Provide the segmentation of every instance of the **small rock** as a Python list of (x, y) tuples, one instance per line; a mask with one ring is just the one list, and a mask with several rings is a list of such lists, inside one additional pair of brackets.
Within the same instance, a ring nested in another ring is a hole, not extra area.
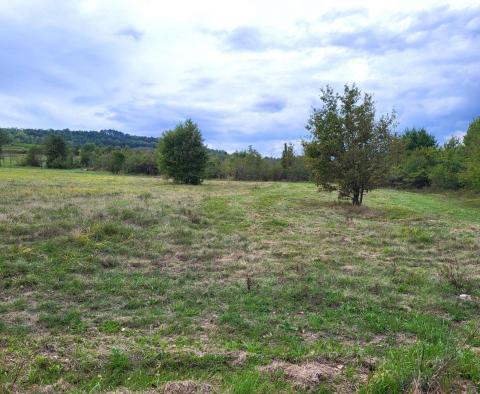
[(472, 296), (468, 294), (461, 294), (457, 297), (460, 299), (464, 301), (470, 301), (472, 300)]

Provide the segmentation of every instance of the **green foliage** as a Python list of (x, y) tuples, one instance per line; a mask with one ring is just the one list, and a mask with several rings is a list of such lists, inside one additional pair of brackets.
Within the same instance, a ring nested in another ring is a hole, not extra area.
[(472, 156), (480, 152), (480, 117), (476, 117), (470, 124), (467, 130), (467, 132), (464, 138), (464, 142), (466, 150), (467, 156)]
[(471, 122), (464, 138), (465, 152), (466, 159), (465, 160), (465, 170), (461, 177), (470, 188), (480, 191), (480, 117), (478, 117)]
[(68, 152), (67, 144), (62, 136), (52, 134), (47, 136), (44, 142), (44, 151), (46, 158), (46, 164), (48, 168), (67, 168), (67, 164)]
[[(109, 171), (113, 173), (137, 174), (154, 175), (158, 174), (157, 159), (154, 150), (121, 149), (103, 148), (97, 147), (90, 157), (90, 151), (89, 153), (88, 166), (96, 170), (100, 170)], [(80, 161), (83, 166), (84, 164), (81, 159)], [(82, 158), (82, 149), (80, 154)]]
[(442, 184), (454, 182), (451, 178), (449, 163), (442, 161), (438, 161), (439, 157), (435, 137), (427, 132), (424, 128), (418, 129), (413, 128), (405, 130), (404, 134), (399, 137), (394, 138), (391, 144), (391, 152), (390, 161), (391, 165), (390, 172), (388, 176), (390, 184), (394, 186), (403, 186), (421, 188), (432, 185), (432, 173), (435, 167), (435, 178), (436, 186), (441, 187)]
[[(224, 151), (208, 149), (207, 154), (208, 158), (204, 173), (205, 178), (217, 179), (253, 180), (258, 181), (267, 180), (278, 181), (282, 180), (293, 181), (304, 181), (309, 180), (309, 172), (305, 165), (304, 157), (293, 155), (293, 148), (291, 144), (286, 146), (293, 156), (288, 161), (288, 166), (284, 169), (280, 158), (263, 157), (252, 147), (245, 151), (241, 151), (230, 154)], [(91, 142), (80, 147), (74, 146), (68, 154), (66, 160), (55, 161), (50, 165), (60, 168), (77, 168), (81, 167), (96, 170), (108, 171), (115, 173), (155, 175), (159, 174), (158, 161), (158, 153), (151, 149), (137, 149), (97, 146)], [(42, 152), (34, 146), (28, 154), (28, 147), (16, 148), (15, 153), (21, 160), (22, 165), (33, 166), (41, 166), (43, 161)], [(9, 146), (9, 152), (14, 150)]]
[(11, 138), (9, 134), (5, 131), (7, 130), (0, 129), (0, 147), (7, 144), (11, 142)]
[(437, 143), (435, 137), (427, 132), (424, 128), (419, 129), (413, 128), (405, 130), (404, 135), (403, 133), (402, 139), (404, 140), (406, 149), (411, 151), (422, 148), (433, 148), (437, 146)]
[(159, 173), (157, 163), (157, 158), (153, 150), (125, 150), (125, 160), (122, 167), (122, 172), (129, 174), (137, 174), (156, 175)]
[(282, 166), (285, 170), (293, 166), (295, 157), (293, 145), (292, 143), (286, 144), (288, 143), (285, 143), (281, 158), (281, 164)]
[(158, 164), (161, 171), (178, 182), (197, 185), (201, 183), (203, 179), (208, 158), (207, 155), (207, 150), (203, 142), (202, 137), (197, 125), (191, 119), (187, 119), (186, 121), (177, 125), (174, 130), (168, 131), (164, 133), (158, 144), (158, 149), (159, 157)]
[(375, 120), (375, 106), (371, 95), (365, 94), (362, 101), (361, 91), (355, 86), (350, 87), (345, 85), (343, 96), (336, 93), (328, 86), (322, 90), (321, 100), (323, 104), (322, 108), (313, 110), (306, 129), (311, 132), (312, 140), (303, 142), (308, 164), (311, 169), (314, 182), (323, 189), (329, 191), (338, 190), (340, 198), (350, 198), (355, 206), (362, 203), (364, 193), (376, 187), (383, 179), (386, 168), (386, 159), (391, 138), (391, 129), (395, 120), (393, 115), (382, 116), (379, 120)]
[(43, 155), (41, 147), (37, 146), (32, 146), (28, 150), (24, 160), (24, 165), (34, 167), (41, 167), (42, 165)]
[(81, 147), (80, 152), (80, 164), (84, 167), (88, 167), (92, 166), (94, 160), (96, 147), (95, 144), (89, 143)]
[(438, 153), (437, 163), (431, 171), (431, 183), (435, 188), (449, 190), (447, 189), (455, 190), (462, 187), (461, 174), (464, 169), (465, 164), (464, 161), (464, 149), (459, 140), (455, 138), (451, 138)]
[(126, 378), (125, 374), (132, 369), (133, 365), (131, 361), (127, 355), (122, 351), (118, 349), (113, 349), (109, 357), (109, 364), (107, 370), (108, 371), (107, 378), (107, 382), (109, 386), (116, 386), (122, 383)]
[(104, 147), (111, 147), (148, 148), (152, 149), (156, 147), (157, 139), (153, 137), (137, 136), (127, 134), (114, 130), (88, 131), (77, 131), (66, 129), (60, 130), (56, 130), (5, 128), (0, 128), (0, 133), (4, 132), (11, 135), (13, 142), (23, 144), (41, 144), (45, 137), (51, 134), (62, 136), (69, 145), (78, 147), (88, 144), (93, 144)]
[(430, 186), (431, 182), (430, 173), (436, 162), (436, 152), (435, 148), (420, 148), (412, 151), (407, 151), (401, 167), (401, 172), (404, 185), (405, 184), (412, 187), (421, 188), (426, 186)]
[(52, 360), (44, 356), (37, 356), (34, 361), (31, 370), (29, 371), (28, 378), (29, 383), (44, 384), (50, 384), (55, 382), (62, 376), (63, 370), (61, 363), (55, 360)]
[(99, 331), (106, 333), (110, 333), (111, 334), (115, 333), (120, 332), (121, 328), (120, 323), (116, 321), (110, 320), (103, 322), (99, 328)]
[(251, 146), (246, 150), (234, 152), (232, 155), (222, 151), (209, 151), (209, 159), (206, 170), (206, 177), (212, 179), (228, 179), (258, 181), (279, 181), (283, 180), (292, 181), (305, 181), (309, 180), (309, 172), (305, 165), (305, 161), (303, 156), (294, 156), (290, 158), (288, 168), (283, 168), (281, 159), (266, 157), (262, 157), (260, 153)]
[[(196, 182), (204, 178), (258, 181), (306, 181), (312, 179), (309, 169), (321, 164), (323, 171), (313, 169), (314, 180), (327, 191), (331, 187), (339, 189), (339, 197), (355, 197), (355, 192), (349, 194), (348, 190), (356, 188), (369, 170), (363, 164), (368, 161), (368, 167), (375, 168), (369, 180), (374, 186), (381, 185), (422, 188), (431, 186), (440, 190), (454, 190), (465, 188), (480, 191), (480, 118), (475, 118), (470, 125), (464, 143), (454, 139), (439, 147), (434, 137), (423, 128), (408, 129), (401, 135), (390, 136), (387, 150), (382, 142), (381, 152), (370, 151), (378, 160), (366, 160), (369, 145), (362, 146), (361, 138), (366, 137), (366, 132), (344, 145), (338, 144), (340, 133), (333, 133), (323, 146), (326, 150), (331, 149), (339, 151), (344, 160), (339, 160), (333, 155), (323, 155), (324, 161), (320, 160), (319, 139), (307, 142), (311, 156), (295, 155), (292, 143), (285, 143), (281, 158), (264, 157), (252, 147), (230, 154), (221, 150), (207, 149), (207, 158), (202, 177), (191, 178)], [(48, 134), (45, 140), (46, 166), (54, 168), (85, 168), (108, 171), (115, 173), (155, 175), (159, 174), (159, 155), (152, 148), (155, 138), (130, 136), (113, 130), (104, 130), (100, 132), (89, 132), (62, 130), (0, 129), (0, 155), (3, 143), (4, 162), (10, 165), (43, 166), (44, 154), (37, 146), (25, 143), (38, 143)], [(352, 140), (352, 131), (362, 118), (370, 123), (373, 104), (369, 96), (360, 104), (360, 93), (352, 100), (354, 88), (349, 88), (351, 102), (347, 103), (346, 92), (343, 97), (331, 93), (330, 104), (336, 99), (335, 109), (328, 121)], [(308, 126), (313, 136), (326, 106), (321, 110), (314, 110)], [(348, 103), (351, 116), (347, 122), (347, 112), (341, 113)], [(341, 183), (333, 179), (338, 172), (344, 179)], [(391, 116), (374, 123), (378, 126), (383, 121), (392, 121)], [(320, 178), (331, 178), (327, 183), (319, 184)], [(363, 193), (359, 190), (359, 203)], [(4, 145), (13, 141), (16, 145)], [(124, 146), (131, 146), (136, 148), (119, 148)], [(353, 183), (346, 179), (356, 179)], [(364, 192), (369, 188), (362, 187)], [(67, 144), (73, 146), (69, 150)]]
[(265, 168), (260, 153), (251, 146), (249, 146), (247, 150), (233, 153), (231, 159), (228, 163), (229, 167), (229, 172), (234, 180), (257, 180), (265, 177), (264, 168)]
[(121, 170), (126, 158), (124, 153), (122, 151), (116, 150), (112, 152), (111, 157), (110, 167), (109, 170), (115, 174), (118, 174)]
[(459, 385), (457, 379), (461, 376), (467, 376), (474, 381), (479, 381), (479, 358), (470, 350), (465, 350), (451, 341), (444, 343), (419, 343), (409, 347), (394, 350), (389, 353), (385, 362), (371, 377), (366, 388), (362, 392), (371, 393), (434, 392), (451, 392)]
[(391, 165), (386, 181), (390, 186), (399, 186), (421, 188), (432, 186), (438, 189), (449, 189), (456, 190), (463, 186), (462, 176), (465, 166), (465, 152), (464, 148), (458, 139), (452, 138), (441, 147), (437, 146), (434, 136), (427, 133), (425, 129), (412, 129), (406, 131), (402, 136), (394, 138), (390, 146), (389, 161)]

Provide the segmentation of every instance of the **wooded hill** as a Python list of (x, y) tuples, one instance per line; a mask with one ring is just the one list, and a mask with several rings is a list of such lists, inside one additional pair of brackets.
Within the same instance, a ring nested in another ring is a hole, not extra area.
[(114, 130), (88, 131), (64, 129), (63, 130), (43, 129), (0, 128), (8, 133), (11, 137), (14, 144), (32, 144), (36, 145), (41, 144), (47, 135), (61, 135), (70, 146), (82, 146), (88, 143), (92, 143), (98, 146), (141, 148), (155, 148), (157, 141), (156, 137), (137, 136), (128, 134)]

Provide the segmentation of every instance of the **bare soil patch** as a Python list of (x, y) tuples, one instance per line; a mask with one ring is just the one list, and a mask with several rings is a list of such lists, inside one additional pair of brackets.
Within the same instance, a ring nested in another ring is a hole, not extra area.
[(302, 389), (310, 389), (322, 382), (330, 381), (340, 374), (343, 368), (343, 365), (337, 365), (324, 362), (309, 362), (297, 365), (280, 361), (276, 361), (266, 366), (260, 367), (260, 372), (271, 373), (279, 371), (283, 371), (285, 377), (293, 383), (295, 387)]

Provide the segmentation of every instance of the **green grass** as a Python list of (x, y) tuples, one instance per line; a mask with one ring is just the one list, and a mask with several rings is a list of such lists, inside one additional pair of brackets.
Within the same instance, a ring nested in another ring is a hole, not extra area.
[[(171, 184), (153, 177), (114, 176), (101, 173), (21, 168), (0, 168), (0, 385), (7, 391), (41, 391), (48, 386), (56, 392), (105, 392), (119, 388), (137, 391), (160, 389), (169, 381), (188, 380), (211, 385), (216, 391), (238, 393), (313, 391), (378, 393), (440, 388), (447, 392), (480, 389), (480, 304), (479, 267), (480, 198), (457, 194), (433, 194), (380, 190), (368, 194), (361, 209), (337, 201), (334, 194), (318, 193), (312, 184), (209, 181), (198, 187)], [(316, 382), (304, 382), (287, 371), (266, 372), (273, 361), (295, 366), (324, 365), (339, 371)], [(458, 296), (467, 291), (472, 299), (462, 301)]]

